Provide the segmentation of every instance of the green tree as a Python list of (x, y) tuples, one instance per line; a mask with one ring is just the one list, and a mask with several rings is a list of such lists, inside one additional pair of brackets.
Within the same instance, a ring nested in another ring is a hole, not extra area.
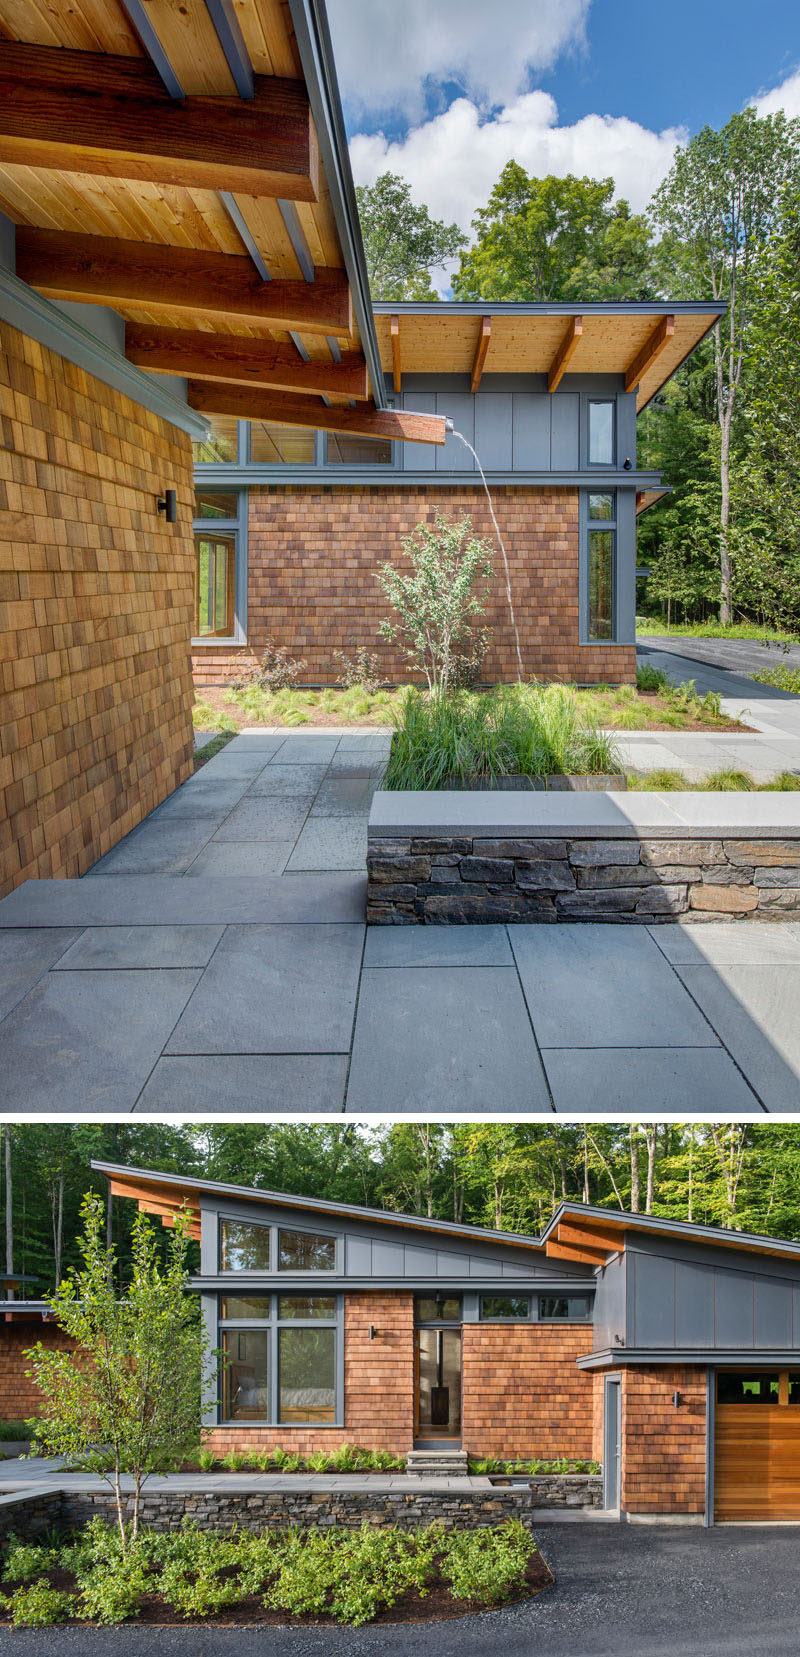
[[(75, 1350), (51, 1350), (39, 1343), (26, 1354), (44, 1402), (40, 1419), (33, 1424), (35, 1448), (47, 1455), (60, 1456), (100, 1474), (113, 1488), (122, 1547), (126, 1553), (138, 1534), (141, 1488), (152, 1472), (196, 1442), (200, 1434), (201, 1399), (207, 1356), (197, 1301), (187, 1293), (187, 1218), (179, 1213), (170, 1237), (164, 1266), (160, 1262), (153, 1227), (143, 1214), (137, 1214), (132, 1229), (130, 1282), (122, 1293), (115, 1286), (115, 1254), (104, 1242), (105, 1217), (102, 1199), (90, 1192), (82, 1204), (81, 1268), (74, 1269), (47, 1300), (55, 1319)], [(127, 1473), (134, 1481), (131, 1527), (125, 1521), (122, 1480)]]
[(379, 625), (382, 635), (391, 642), (397, 641), (409, 661), (425, 675), (430, 695), (446, 695), (451, 681), (458, 645), (468, 637), (472, 620), (484, 612), (484, 596), (475, 587), (488, 581), (492, 573), (491, 546), (473, 534), (470, 517), (449, 521), (437, 510), (433, 527), (423, 522), (400, 543), (412, 567), (409, 574), (386, 561), (380, 565), (376, 575), (396, 613)]
[(743, 378), (753, 280), (759, 257), (778, 223), (784, 187), (797, 175), (800, 152), (800, 122), (787, 120), (783, 112), (760, 118), (753, 107), (735, 114), (720, 131), (707, 126), (678, 152), (670, 172), (650, 204), (653, 221), (663, 234), (658, 256), (666, 280), (675, 297), (724, 301), (728, 311), (714, 329), (715, 401), (720, 434), (720, 619), (724, 624), (732, 620), (731, 513), (731, 455), (735, 415)]
[(651, 297), (650, 232), (646, 219), (632, 214), (626, 201), (614, 202), (613, 179), (534, 177), (515, 161), (508, 161), (486, 204), (474, 217), (475, 245), (463, 254), (452, 284), (455, 297), (462, 300), (564, 301), (625, 298), (635, 300)]
[(448, 224), (433, 218), (425, 205), (417, 206), (412, 200), (409, 185), (397, 175), (387, 172), (380, 175), (373, 186), (357, 186), (356, 195), (371, 291), (373, 300), (435, 300), (439, 297), (432, 285), (431, 272), (442, 268), (466, 246), (468, 240), (455, 223)]

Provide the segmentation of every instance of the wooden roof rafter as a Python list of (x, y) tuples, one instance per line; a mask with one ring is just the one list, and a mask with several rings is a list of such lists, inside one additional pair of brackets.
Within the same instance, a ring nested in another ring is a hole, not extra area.
[(126, 326), (126, 357), (137, 366), (155, 372), (298, 393), (338, 395), (363, 401), (369, 396), (366, 362), (361, 353), (349, 352), (332, 361), (304, 358), (294, 345), (283, 345), (272, 340), (194, 331), (180, 328), (150, 327), (129, 322)]
[(421, 414), (405, 410), (379, 409), (373, 403), (363, 407), (327, 406), (312, 399), (253, 389), (240, 385), (190, 379), (188, 386), (188, 405), (207, 415), (226, 415), (278, 424), (400, 441), (426, 442), (441, 446), (445, 441), (445, 420), (443, 416)]
[(214, 189), (223, 188), (290, 200), (316, 201), (319, 193), (319, 152), (306, 89), (302, 82), (263, 76), (256, 77), (252, 101), (235, 96), (171, 98), (151, 62), (4, 41), (0, 58), (0, 161), (66, 172)]
[(645, 342), (627, 369), (625, 377), (625, 389), (629, 394), (639, 386), (641, 380), (664, 350), (672, 339), (675, 332), (675, 315), (667, 315), (661, 317)]
[(182, 1212), (188, 1219), (187, 1234), (196, 1240), (200, 1239), (201, 1211), (198, 1205), (192, 1201), (190, 1193), (178, 1189), (173, 1193), (168, 1190), (154, 1192), (153, 1188), (137, 1181), (114, 1177), (108, 1182), (111, 1195), (136, 1200), (140, 1211), (160, 1220), (163, 1226), (174, 1228), (177, 1216)]
[(546, 1254), (550, 1257), (588, 1265), (592, 1267), (605, 1265), (608, 1251), (584, 1245), (579, 1246), (557, 1242), (549, 1238), (546, 1244)]
[(492, 321), (491, 315), (485, 315), (482, 319), (477, 341), (471, 376), (471, 394), (475, 394), (479, 387), (484, 369), (491, 337)]
[(580, 342), (583, 332), (583, 317), (577, 315), (570, 318), (568, 325), (548, 372), (548, 392), (552, 394), (557, 388)]

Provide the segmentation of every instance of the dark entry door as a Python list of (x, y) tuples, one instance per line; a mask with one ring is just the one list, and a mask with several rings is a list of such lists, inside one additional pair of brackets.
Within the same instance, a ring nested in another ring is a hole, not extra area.
[(415, 1332), (415, 1429), (417, 1438), (459, 1438), (461, 1431), (461, 1329), (421, 1328)]

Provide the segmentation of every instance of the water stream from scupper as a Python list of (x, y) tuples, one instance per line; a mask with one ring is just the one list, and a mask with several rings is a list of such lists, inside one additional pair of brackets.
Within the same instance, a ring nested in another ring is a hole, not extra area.
[(509, 563), (505, 547), (494, 510), (492, 499), (483, 468), (477, 453), (473, 446), (460, 431), (454, 429), (452, 435), (460, 440), (472, 455), (480, 473), (487, 499), (496, 537), (502, 553), (504, 563), (508, 605), (515, 638), (519, 681), (522, 682), (524, 675), (520, 643), (513, 602)]

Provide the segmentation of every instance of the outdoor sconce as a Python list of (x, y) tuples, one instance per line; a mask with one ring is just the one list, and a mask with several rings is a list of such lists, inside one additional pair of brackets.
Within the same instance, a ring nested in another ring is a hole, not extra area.
[(173, 487), (165, 490), (163, 497), (158, 498), (157, 505), (159, 513), (164, 512), (166, 523), (175, 523), (177, 520), (177, 502), (176, 491)]
[(682, 1402), (682, 1395), (680, 1391), (675, 1391), (672, 1396), (673, 1406), (677, 1409), (679, 1408)]
[(371, 1325), (369, 1327), (369, 1336), (370, 1342), (376, 1338), (377, 1332), (375, 1326)]
[(630, 457), (626, 457), (623, 463), (623, 469), (626, 471), (630, 471), (632, 468), (632, 462)]

